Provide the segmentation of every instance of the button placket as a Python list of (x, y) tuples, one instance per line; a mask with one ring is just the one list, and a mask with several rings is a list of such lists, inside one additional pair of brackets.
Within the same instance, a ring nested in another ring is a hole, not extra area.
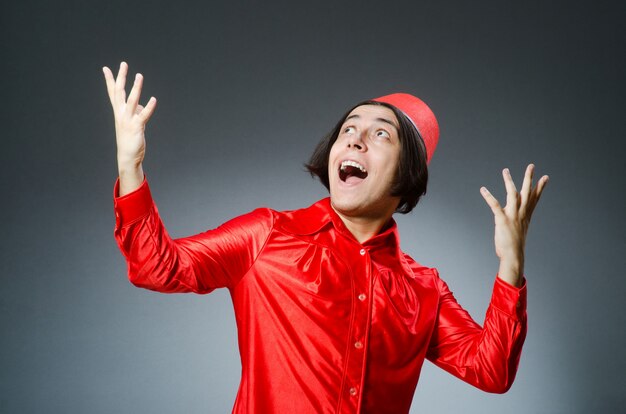
[(351, 256), (355, 259), (353, 262), (354, 267), (355, 283), (353, 297), (355, 302), (353, 324), (350, 330), (352, 341), (351, 351), (348, 352), (348, 369), (344, 391), (349, 396), (350, 402), (346, 401), (348, 405), (358, 407), (361, 385), (364, 379), (365, 362), (366, 336), (369, 313), (367, 303), (371, 274), (371, 264), (367, 248), (359, 247), (357, 256)]

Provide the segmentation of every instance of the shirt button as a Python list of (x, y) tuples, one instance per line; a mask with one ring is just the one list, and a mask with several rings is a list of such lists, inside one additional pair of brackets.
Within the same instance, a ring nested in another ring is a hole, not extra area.
[(357, 343), (356, 341), (354, 345), (355, 347), (355, 348), (359, 349), (363, 348), (363, 345), (361, 341), (357, 341)]
[(360, 301), (364, 301), (366, 299), (366, 295), (363, 293), (362, 293), (358, 295), (358, 298)]
[(361, 249), (360, 251), (360, 255), (363, 255), (361, 256), (365, 255), (366, 251), (365, 249)]
[(357, 393), (357, 389), (354, 387), (353, 387), (349, 389), (349, 392), (351, 396), (355, 396)]

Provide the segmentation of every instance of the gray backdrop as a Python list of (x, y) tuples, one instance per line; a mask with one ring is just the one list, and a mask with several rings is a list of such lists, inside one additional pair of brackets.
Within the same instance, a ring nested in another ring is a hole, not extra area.
[(483, 184), (503, 199), (501, 169), (509, 166), (518, 182), (527, 162), (552, 177), (533, 219), (528, 241), (529, 331), (516, 382), (505, 396), (482, 393), (427, 363), (416, 391), (412, 413), (613, 413), (624, 407), (625, 399), (624, 213), (625, 7), (622, 1), (412, 2), (228, 2), (6, 1), (1, 5), (2, 195), (0, 411), (4, 413), (226, 413), (232, 408), (240, 373), (233, 312), (226, 290), (206, 296), (157, 294), (132, 287), (125, 278), (126, 265), (113, 239), (112, 188), (117, 174), (113, 119), (100, 67), (117, 66), (122, 58), (146, 77), (143, 103), (152, 94), (160, 101), (148, 128), (145, 170), (165, 223), (175, 238), (197, 233), (259, 206), (288, 209), (306, 206), (326, 194), (303, 170), (302, 163), (344, 110), (362, 99), (405, 90), (421, 97), (436, 111), (441, 125), (441, 141), (432, 163), (429, 193), (411, 215), (398, 217), (404, 250), (424, 264), (437, 267), (463, 305), (482, 323), (497, 266), (493, 245), (493, 217), (478, 191)]

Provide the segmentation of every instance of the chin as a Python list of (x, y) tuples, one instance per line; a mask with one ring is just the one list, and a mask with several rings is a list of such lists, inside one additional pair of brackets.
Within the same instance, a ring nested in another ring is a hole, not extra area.
[(345, 213), (353, 212), (357, 212), (361, 209), (362, 205), (362, 201), (356, 199), (352, 196), (341, 194), (331, 194), (331, 204), (335, 210)]

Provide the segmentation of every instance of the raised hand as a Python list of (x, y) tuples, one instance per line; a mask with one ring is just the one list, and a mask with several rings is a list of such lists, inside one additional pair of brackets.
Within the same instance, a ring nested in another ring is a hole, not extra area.
[(521, 191), (518, 192), (508, 169), (503, 169), (503, 176), (507, 193), (506, 205), (503, 209), (497, 199), (484, 187), (480, 188), (482, 195), (494, 214), (495, 224), (495, 232), (494, 239), (496, 254), (500, 259), (499, 277), (516, 287), (521, 285), (523, 274), (525, 241), (532, 214), (548, 181), (548, 175), (541, 176), (535, 187), (532, 182), (535, 165), (529, 164), (526, 170)]
[(127, 100), (125, 88), (128, 66), (125, 62), (121, 62), (117, 78), (114, 79), (112, 71), (107, 67), (102, 67), (109, 97), (113, 110), (115, 122), (118, 167), (120, 174), (120, 195), (130, 192), (139, 186), (143, 179), (142, 163), (145, 155), (145, 127), (156, 107), (156, 99), (151, 97), (145, 107), (139, 104), (143, 80), (143, 76), (138, 73), (135, 77), (133, 86)]

